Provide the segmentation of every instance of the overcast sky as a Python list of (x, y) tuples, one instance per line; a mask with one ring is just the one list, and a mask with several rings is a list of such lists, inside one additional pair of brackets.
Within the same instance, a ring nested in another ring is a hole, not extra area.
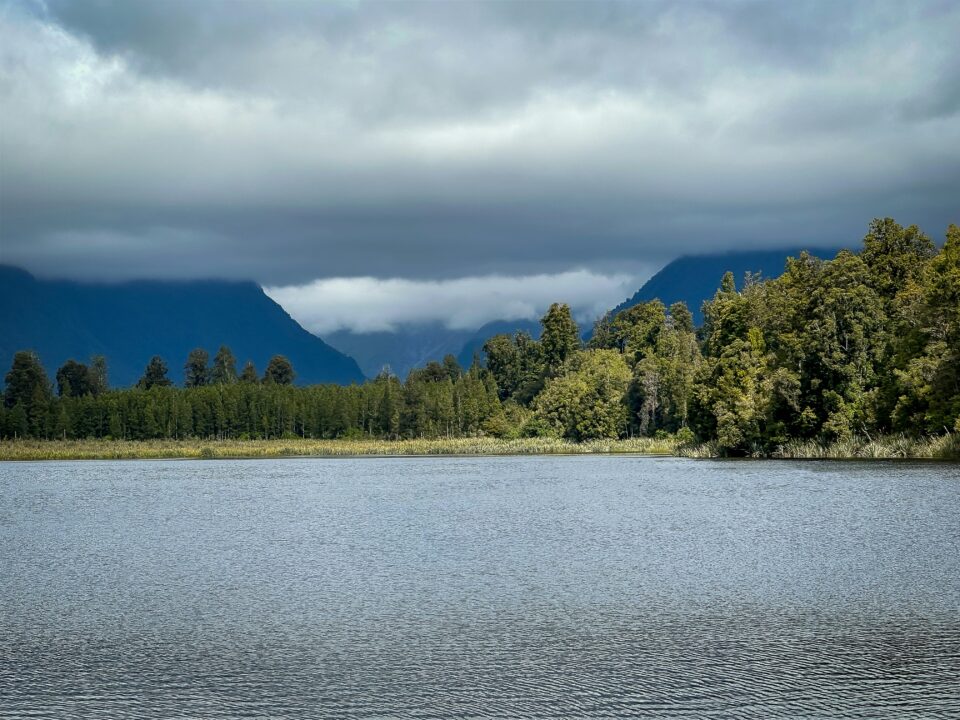
[(81, 278), (222, 277), (255, 279), (304, 317), (336, 312), (338, 327), (370, 327), (378, 313), (472, 323), (501, 317), (503, 307), (540, 307), (549, 293), (585, 308), (617, 303), (657, 267), (681, 253), (786, 245), (837, 246), (859, 239), (872, 216), (891, 215), (940, 239), (948, 222), (960, 221), (960, 2), (937, 2), (481, 3), (183, 2), (26, 2), (0, 3), (0, 260), (45, 275)]

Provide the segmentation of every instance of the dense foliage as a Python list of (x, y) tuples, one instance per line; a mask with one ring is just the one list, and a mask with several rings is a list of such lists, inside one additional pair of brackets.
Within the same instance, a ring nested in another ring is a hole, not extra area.
[(184, 366), (184, 387), (173, 387), (165, 360), (153, 357), (136, 388), (108, 391), (105, 359), (95, 357), (89, 367), (69, 359), (56, 375), (56, 395), (37, 357), (29, 352), (18, 352), (8, 373), (0, 422), (2, 437), (163, 439), (200, 438), (314, 438), (559, 437), (578, 441), (668, 434), (709, 441), (725, 454), (766, 454), (790, 442), (831, 442), (892, 432), (916, 436), (960, 431), (960, 229), (951, 224), (941, 250), (919, 230), (885, 219), (872, 222), (860, 253), (842, 251), (832, 260), (820, 260), (805, 253), (789, 260), (783, 275), (770, 281), (749, 274), (738, 288), (730, 272), (702, 309), (704, 324), (695, 330), (691, 311), (682, 303), (645, 302), (598, 321), (585, 348), (568, 306), (555, 303), (544, 316), (539, 341), (524, 333), (494, 336), (483, 347), (487, 362), (464, 371), (452, 356), (411, 371), (404, 382), (386, 372), (364, 385), (293, 387), (294, 368), (288, 359), (275, 355), (261, 378), (249, 362), (239, 375), (231, 349), (222, 346), (212, 361), (200, 347), (190, 353)]

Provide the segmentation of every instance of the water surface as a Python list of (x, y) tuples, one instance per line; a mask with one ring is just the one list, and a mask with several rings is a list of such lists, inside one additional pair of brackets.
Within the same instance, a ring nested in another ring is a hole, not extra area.
[(516, 718), (625, 717), (696, 718), (956, 718), (960, 712), (960, 466), (934, 463), (720, 462), (638, 457), (525, 457), (517, 458), (378, 458), (315, 460), (0, 463), (0, 718)]

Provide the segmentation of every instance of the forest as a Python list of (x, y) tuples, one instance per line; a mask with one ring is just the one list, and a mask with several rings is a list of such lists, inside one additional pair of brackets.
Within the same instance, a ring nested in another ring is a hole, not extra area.
[(211, 360), (206, 350), (196, 348), (184, 362), (182, 387), (175, 386), (164, 358), (151, 359), (136, 387), (110, 390), (107, 358), (95, 357), (86, 364), (68, 359), (51, 383), (35, 353), (18, 352), (6, 377), (0, 428), (2, 438), (73, 439), (180, 439), (546, 437), (578, 441), (671, 435), (688, 444), (708, 442), (722, 455), (765, 455), (787, 441), (808, 440), (824, 443), (889, 434), (932, 436), (960, 432), (960, 228), (951, 224), (940, 248), (916, 226), (903, 227), (888, 217), (872, 221), (859, 252), (843, 251), (828, 261), (804, 253), (788, 260), (783, 276), (773, 279), (725, 275), (714, 297), (703, 305), (704, 324), (697, 329), (686, 305), (645, 302), (600, 319), (585, 342), (567, 304), (553, 304), (541, 320), (543, 331), (539, 341), (524, 333), (491, 337), (468, 369), (451, 356), (412, 371), (402, 381), (387, 370), (365, 384), (294, 386), (295, 370), (285, 357), (275, 356), (261, 375), (249, 362), (240, 371), (230, 349), (222, 346)]

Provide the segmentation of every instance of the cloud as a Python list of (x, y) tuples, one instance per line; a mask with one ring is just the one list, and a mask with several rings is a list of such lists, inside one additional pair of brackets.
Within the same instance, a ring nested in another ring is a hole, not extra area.
[(302, 325), (316, 334), (325, 334), (344, 329), (359, 333), (394, 331), (404, 325), (441, 322), (450, 329), (474, 329), (494, 320), (537, 319), (554, 302), (567, 302), (581, 321), (591, 321), (631, 293), (642, 279), (623, 274), (603, 275), (583, 270), (576, 270), (554, 275), (468, 277), (441, 281), (413, 281), (399, 278), (379, 279), (370, 277), (330, 278), (299, 286), (265, 287), (266, 293), (282, 306)]
[(53, 2), (11, 3), (0, 9), (0, 259), (42, 274), (83, 278), (240, 276), (271, 285), (303, 284), (317, 278), (372, 276), (427, 281), (471, 276), (558, 274), (579, 267), (601, 275), (636, 274), (683, 253), (784, 245), (836, 246), (860, 237), (872, 216), (891, 215), (938, 235), (956, 216), (960, 182), (960, 51), (954, 38), (960, 15), (957, 3), (454, 3)]

